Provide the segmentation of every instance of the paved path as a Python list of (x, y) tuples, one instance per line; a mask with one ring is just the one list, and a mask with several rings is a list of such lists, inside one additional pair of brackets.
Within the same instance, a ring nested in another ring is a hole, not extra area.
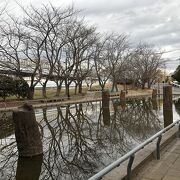
[(153, 160), (151, 161), (143, 167), (137, 175), (137, 177), (133, 177), (132, 180), (180, 180), (180, 139), (176, 139), (172, 142), (166, 147), (162, 153), (161, 160)]

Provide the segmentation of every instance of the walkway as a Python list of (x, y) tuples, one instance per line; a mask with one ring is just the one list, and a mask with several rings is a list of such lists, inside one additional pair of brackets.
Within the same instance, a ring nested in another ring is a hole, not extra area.
[(137, 175), (137, 177), (133, 177), (132, 180), (180, 180), (180, 139), (176, 139), (172, 142), (166, 147), (162, 153), (161, 158), (160, 160), (153, 160), (146, 164), (144, 166)]
[[(135, 154), (135, 158), (132, 167), (132, 173), (131, 180), (180, 180), (180, 138), (178, 138), (178, 126), (176, 125), (163, 134), (160, 145), (160, 151), (161, 149), (160, 156), (160, 160), (156, 160), (156, 146), (157, 140), (155, 140), (150, 143), (136, 153)], [(121, 179), (125, 180), (127, 176), (127, 167), (129, 160), (129, 159), (125, 161), (120, 165), (105, 175), (102, 179), (105, 180), (121, 180)]]

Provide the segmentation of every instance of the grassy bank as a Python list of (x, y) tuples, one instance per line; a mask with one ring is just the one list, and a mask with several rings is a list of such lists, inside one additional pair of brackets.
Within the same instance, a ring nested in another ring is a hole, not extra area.
[[(65, 94), (65, 89), (62, 89), (59, 97), (56, 97), (56, 88), (47, 88), (46, 92), (47, 94), (47, 99), (57, 98), (61, 98), (65, 99), (68, 97)], [(80, 99), (86, 95), (88, 90), (88, 88), (87, 87), (83, 87), (82, 90), (82, 94), (75, 94), (75, 92), (74, 88), (70, 89), (70, 93), (71, 99)], [(127, 86), (128, 91), (128, 95), (140, 94), (148, 92), (150, 90), (146, 89), (142, 90), (143, 89), (133, 89), (129, 86)], [(94, 93), (94, 97), (100, 97), (101, 95), (101, 90), (100, 86), (94, 86), (93, 85), (92, 90)], [(35, 89), (34, 100), (43, 99), (42, 96), (42, 90), (40, 89)], [(6, 101), (11, 101), (18, 100), (16, 96), (9, 96)], [(124, 89), (124, 86), (122, 85), (118, 85), (118, 87), (119, 91)], [(109, 84), (107, 84), (105, 88), (111, 90), (111, 85)], [(117, 92), (113, 92), (110, 94), (117, 94)], [(4, 99), (0, 98), (1, 101)], [(24, 99), (19, 99), (19, 100), (23, 100)]]

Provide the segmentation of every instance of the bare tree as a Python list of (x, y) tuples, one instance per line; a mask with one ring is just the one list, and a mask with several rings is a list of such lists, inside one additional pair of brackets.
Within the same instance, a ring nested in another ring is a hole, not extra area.
[(112, 91), (114, 91), (114, 88), (117, 92), (118, 90), (117, 86), (118, 78), (121, 76), (123, 76), (124, 72), (127, 71), (127, 64), (126, 62), (128, 54), (129, 47), (127, 39), (127, 36), (123, 34), (117, 35), (119, 34), (111, 34), (106, 42), (105, 46), (106, 52), (106, 56), (108, 63), (109, 70), (111, 75), (112, 85)]
[(64, 48), (61, 48), (59, 55), (59, 57), (54, 67), (54, 73), (53, 73), (54, 75), (53, 80), (56, 84), (57, 89), (56, 90), (56, 96), (59, 97), (61, 92), (63, 81), (64, 83), (64, 76), (63, 78), (64, 73), (63, 62), (63, 51), (62, 49)]
[(0, 67), (7, 71), (9, 71), (10, 74), (15, 74), (17, 77), (22, 78), (22, 69), (23, 71), (22, 63), (22, 59), (21, 57), (23, 48), (22, 45), (23, 40), (24, 36), (24, 32), (22, 30), (22, 24), (15, 18), (11, 16), (10, 15), (8, 21), (4, 21), (1, 25), (0, 27), (0, 31), (1, 35), (0, 36), (1, 40), (0, 49), (1, 60), (0, 63)]
[[(23, 18), (19, 19), (9, 15), (7, 19), (0, 22), (0, 54), (1, 58), (0, 63), (1, 73), (8, 73), (23, 78), (27, 76), (30, 77), (29, 99), (33, 99), (35, 87), (40, 82), (42, 86), (42, 96), (46, 99), (46, 87), (49, 80), (54, 81), (57, 87), (56, 96), (59, 96), (61, 91), (62, 85), (64, 83), (66, 87), (66, 94), (69, 99), (70, 95), (70, 87), (74, 82), (75, 86), (75, 92), (82, 93), (82, 87), (84, 80), (91, 86), (95, 79), (97, 79), (102, 90), (104, 90), (106, 84), (110, 79), (112, 82), (112, 91), (118, 91), (117, 84), (119, 82), (125, 81), (127, 78), (132, 80), (134, 84), (138, 84), (144, 89), (146, 84), (149, 88), (157, 79), (162, 62), (161, 57), (162, 53), (153, 48), (147, 44), (139, 44), (135, 50), (130, 50), (129, 43), (126, 35), (122, 34), (98, 35), (95, 27), (89, 26), (85, 23), (84, 19), (80, 19), (77, 15), (77, 11), (72, 7), (62, 9), (57, 7), (50, 5), (42, 7), (38, 9), (32, 6), (27, 9), (23, 8), (24, 14)], [(0, 9), (0, 15), (2, 15), (5, 8)], [(95, 72), (91, 78), (92, 72)]]
[(131, 64), (132, 68), (131, 68), (134, 73), (134, 77), (136, 77), (136, 82), (144, 89), (147, 82), (148, 88), (150, 88), (151, 86), (155, 81), (159, 72), (159, 68), (161, 68), (163, 64), (163, 62), (161, 58), (162, 54), (162, 52), (160, 52), (150, 46), (151, 45), (145, 44), (139, 44), (136, 49), (132, 55)]
[(31, 6), (30, 11), (30, 12), (25, 11), (28, 16), (28, 18), (27, 22), (30, 27), (43, 39), (42, 50), (43, 50), (41, 63), (48, 64), (48, 70), (42, 69), (43, 78), (42, 85), (42, 96), (46, 98), (46, 87), (47, 83), (51, 78), (53, 76), (53, 72), (55, 68), (55, 65), (57, 62), (61, 53), (62, 48), (66, 42), (63, 36), (62, 32), (67, 22), (67, 19), (71, 17), (75, 12), (73, 8), (68, 8), (64, 9), (56, 8), (51, 5), (49, 6), (44, 6), (40, 9), (36, 9), (36, 8)]
[(110, 77), (111, 73), (108, 66), (108, 62), (106, 56), (107, 55), (106, 52), (105, 45), (108, 39), (107, 37), (103, 37), (99, 38), (99, 41), (95, 44), (94, 49), (94, 66), (96, 73), (97, 78), (99, 82), (99, 84), (101, 88), (101, 90), (104, 90), (105, 86), (107, 82)]
[(68, 31), (67, 37), (69, 41), (66, 47), (65, 51), (66, 55), (65, 62), (65, 66), (64, 66), (66, 70), (64, 75), (65, 75), (66, 96), (70, 97), (70, 93), (69, 89), (72, 82), (76, 80), (78, 84), (79, 88), (79, 93), (83, 92), (82, 91), (82, 82), (85, 78), (87, 73), (88, 72), (83, 70), (88, 67), (89, 59), (92, 58), (92, 53), (91, 49), (96, 40), (95, 29), (94, 27), (87, 27), (83, 20), (78, 21), (77, 19), (70, 24), (67, 31)]

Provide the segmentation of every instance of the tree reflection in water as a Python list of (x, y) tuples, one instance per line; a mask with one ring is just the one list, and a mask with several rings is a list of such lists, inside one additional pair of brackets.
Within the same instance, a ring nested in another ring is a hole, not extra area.
[[(126, 106), (120, 104), (118, 100), (113, 100), (110, 107), (110, 119), (108, 120), (103, 119), (102, 112), (102, 106), (101, 102), (97, 102), (71, 105), (64, 107), (57, 107), (57, 111), (51, 112), (47, 109), (43, 109), (43, 115), (41, 118), (37, 117), (43, 138), (44, 154), (41, 170), (40, 179), (86, 179), (116, 159), (124, 154), (159, 130), (161, 126), (158, 116), (158, 111), (153, 109), (153, 105), (151, 100), (139, 99), (126, 102)], [(12, 138), (6, 145), (1, 143), (0, 148), (0, 176), (9, 179), (13, 179), (15, 177), (16, 169), (17, 153), (16, 144)], [(18, 171), (18, 172), (23, 173), (23, 171)]]
[(42, 155), (38, 155), (31, 157), (20, 157), (18, 158), (17, 167), (16, 176), (16, 180), (38, 180), (41, 172), (41, 167), (43, 159), (43, 155), (41, 154)]

